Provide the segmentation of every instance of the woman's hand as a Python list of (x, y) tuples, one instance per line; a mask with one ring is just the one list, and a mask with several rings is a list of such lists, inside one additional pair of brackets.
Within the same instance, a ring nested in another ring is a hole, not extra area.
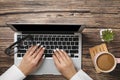
[(24, 56), (19, 66), (17, 67), (27, 76), (28, 75), (38, 68), (39, 68), (40, 65), (43, 60), (43, 55), (45, 48), (42, 46), (37, 45), (35, 46), (30, 47)]
[(53, 57), (54, 61), (54, 62), (57, 68), (62, 74), (62, 75), (68, 79), (73, 78), (71, 77), (77, 73), (77, 72), (74, 66), (72, 61), (65, 51), (57, 49), (55, 50), (54, 51)]

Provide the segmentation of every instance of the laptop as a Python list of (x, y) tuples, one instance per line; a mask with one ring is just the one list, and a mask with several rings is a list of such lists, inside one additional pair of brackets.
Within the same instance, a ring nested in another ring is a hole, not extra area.
[(22, 58), (26, 52), (26, 50), (30, 47), (33, 42), (34, 46), (35, 44), (39, 44), (43, 45), (46, 49), (44, 53), (45, 55), (45, 59), (43, 63), (40, 68), (31, 74), (32, 75), (41, 75), (45, 74), (60, 75), (60, 74), (55, 65), (53, 60), (52, 55), (53, 50), (57, 48), (65, 50), (72, 59), (75, 66), (77, 70), (81, 69), (81, 65), (82, 43), (82, 37), (81, 32), (83, 31), (84, 27), (83, 25), (75, 24), (58, 24), (54, 23), (44, 24), (32, 24), (26, 23), (28, 24), (22, 23), (11, 23), (7, 24), (11, 27), (11, 29), (15, 31), (14, 38), (15, 43), (17, 41), (20, 39), (24, 38), (25, 36), (30, 35), (33, 37), (32, 40), (26, 40), (22, 42), (19, 46), (14, 49), (15, 56), (14, 54), (14, 63), (15, 65), (19, 65), (22, 59)]

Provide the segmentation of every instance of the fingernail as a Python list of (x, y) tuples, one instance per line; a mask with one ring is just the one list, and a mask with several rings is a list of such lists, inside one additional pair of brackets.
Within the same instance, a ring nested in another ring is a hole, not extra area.
[(43, 55), (43, 60), (45, 57), (45, 55)]
[(56, 52), (55, 48), (53, 51)]
[(45, 47), (43, 47), (43, 50), (45, 50)]
[(62, 52), (65, 50), (61, 49)]
[(57, 51), (60, 51), (58, 50), (60, 49), (56, 48)]
[(37, 46), (41, 45), (39, 44), (38, 42)]
[(44, 45), (41, 45), (41, 49), (43, 46)]

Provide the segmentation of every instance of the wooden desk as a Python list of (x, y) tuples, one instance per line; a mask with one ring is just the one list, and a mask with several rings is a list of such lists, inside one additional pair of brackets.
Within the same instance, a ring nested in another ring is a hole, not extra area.
[[(113, 72), (106, 74), (103, 73), (99, 74), (96, 73), (94, 68), (90, 57), (88, 48), (92, 47), (93, 46), (97, 45), (101, 43), (99, 35), (99, 29), (88, 29), (86, 28), (83, 32), (83, 45), (82, 52), (83, 50), (82, 59), (82, 69), (87, 73), (95, 80), (119, 80), (120, 78), (120, 65), (117, 65), (117, 67)], [(4, 54), (4, 49), (8, 46), (13, 42), (13, 36), (14, 32), (8, 27), (0, 27), (0, 74), (1, 74), (7, 70), (12, 64), (13, 66), (13, 60), (14, 62), (13, 56), (9, 57), (8, 56)], [(120, 35), (118, 34), (120, 30), (114, 29), (115, 33), (117, 34), (114, 41), (109, 44), (108, 43), (108, 48), (110, 52), (114, 54), (116, 57), (120, 57), (119, 53), (120, 51), (120, 44), (119, 40), (120, 40), (118, 36)], [(51, 80), (49, 79), (54, 80), (66, 80), (61, 76), (55, 76), (49, 75), (46, 75), (42, 76), (29, 76), (24, 80)]]
[[(82, 51), (83, 49), (82, 60), (82, 67), (86, 73), (87, 73), (95, 80), (120, 80), (120, 65), (117, 65), (117, 67), (113, 72), (106, 74), (96, 74), (92, 63), (90, 57), (88, 49), (89, 48), (99, 44), (102, 43), (100, 39), (99, 32), (100, 29), (105, 28), (112, 28), (115, 32), (116, 33), (115, 40), (109, 44), (107, 45), (110, 52), (114, 54), (116, 57), (120, 57), (120, 10), (120, 0), (16, 0), (0, 0), (0, 74), (1, 74), (7, 70), (13, 63), (13, 56), (11, 57), (6, 56), (4, 53), (4, 49), (8, 46), (13, 42), (13, 36), (14, 32), (5, 24), (8, 22), (27, 23), (70, 23), (85, 24), (86, 26), (86, 28), (83, 33), (83, 46)], [(65, 79), (61, 76), (29, 76), (26, 80), (63, 80)]]

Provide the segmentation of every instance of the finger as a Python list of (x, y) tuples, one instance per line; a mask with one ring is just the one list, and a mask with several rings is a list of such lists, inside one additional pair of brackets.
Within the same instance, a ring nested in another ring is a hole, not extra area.
[(61, 64), (63, 63), (63, 59), (62, 58), (57, 50), (54, 50), (54, 54), (58, 60)]
[(26, 53), (29, 53), (33, 47), (32, 45), (27, 51)]
[(71, 59), (68, 55), (64, 50), (61, 50), (66, 58), (67, 60), (71, 60)]
[(35, 61), (38, 62), (39, 62), (39, 61), (42, 57), (43, 54), (45, 50), (44, 46), (40, 51), (35, 58)]
[(53, 60), (57, 68), (59, 68), (61, 64), (60, 63), (57, 57), (53, 54)]
[(32, 45), (26, 52), (24, 56), (28, 55), (33, 47)]
[(56, 49), (60, 56), (63, 62), (67, 63), (68, 60), (66, 58), (64, 54), (61, 50), (57, 48), (58, 49)]
[(37, 67), (39, 68), (41, 66), (45, 59), (45, 55), (42, 55), (41, 59), (38, 61)]
[(33, 54), (39, 46), (40, 44), (35, 45), (37, 46), (33, 46), (33, 47), (29, 53), (30, 56), (33, 55)]
[(40, 52), (43, 47), (43, 45), (41, 45), (40, 48), (36, 49), (38, 50), (36, 51), (35, 52), (32, 56), (35, 58), (39, 52)]

